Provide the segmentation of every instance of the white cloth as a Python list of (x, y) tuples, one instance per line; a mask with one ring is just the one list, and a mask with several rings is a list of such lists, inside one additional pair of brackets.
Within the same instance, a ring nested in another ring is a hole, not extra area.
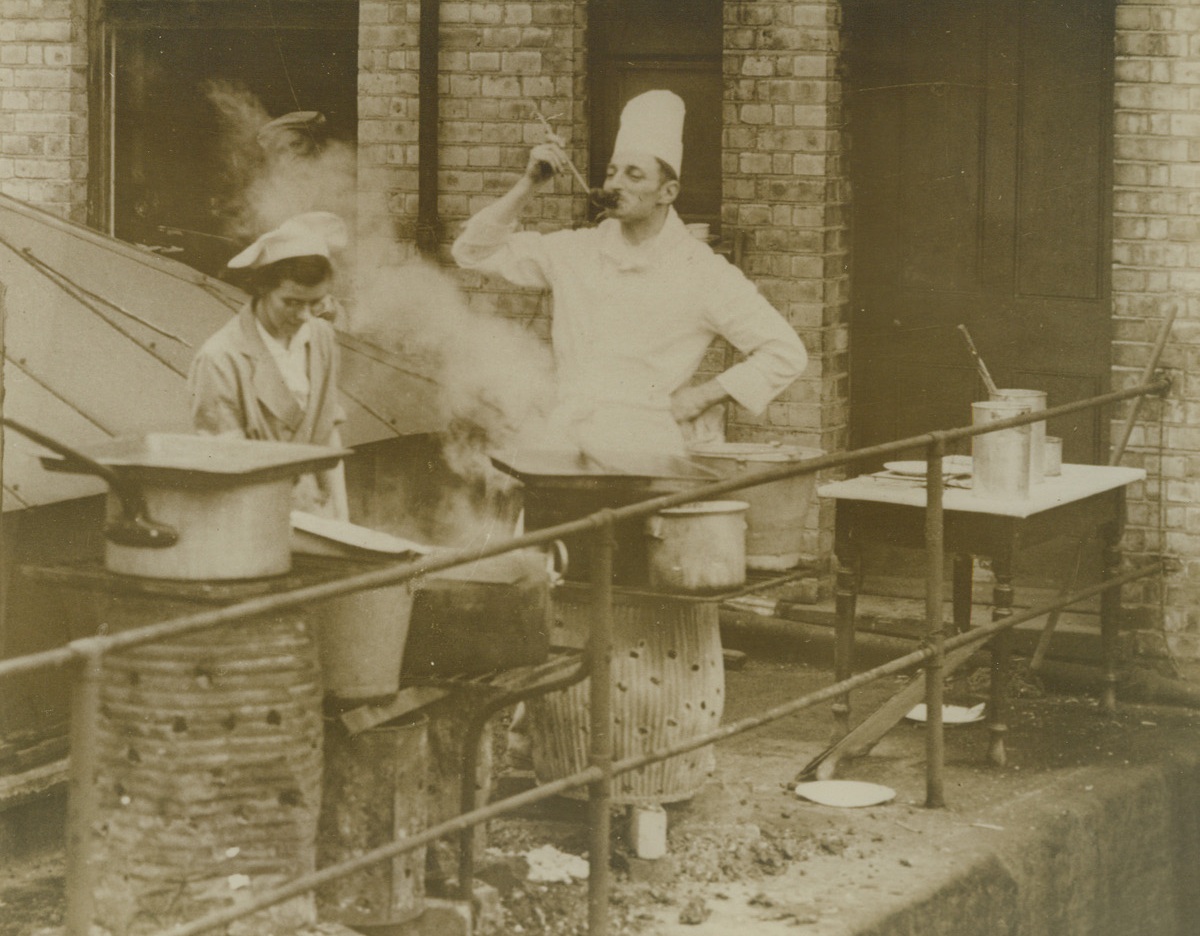
[(309, 362), (310, 327), (307, 321), (301, 324), (287, 345), (269, 333), (256, 318), (255, 326), (278, 368), (286, 386), (296, 399), (300, 407), (306, 407), (310, 390)]
[(338, 215), (325, 211), (313, 211), (294, 216), (285, 221), (277, 228), (261, 236), (227, 263), (230, 269), (259, 268), (288, 258), (306, 256), (322, 256), (330, 259), (333, 252), (345, 248), (348, 242), (348, 232), (345, 223)]
[(630, 99), (623, 109), (613, 149), (613, 159), (622, 154), (647, 153), (660, 159), (680, 175), (683, 152), (683, 130), (685, 114), (685, 104), (678, 95), (666, 90), (650, 90)]
[(805, 369), (807, 358), (803, 344), (793, 329), (743, 274), (707, 245), (690, 236), (672, 208), (659, 235), (634, 248), (623, 237), (619, 221), (610, 218), (594, 228), (549, 233), (517, 232), (515, 226), (495, 223), (491, 205), (472, 217), (451, 250), (459, 266), (499, 275), (515, 285), (551, 289), (553, 297), (552, 341), (557, 374), (557, 405), (549, 431), (567, 433), (557, 439), (607, 449), (628, 448), (677, 453), (684, 451), (683, 433), (670, 414), (670, 395), (691, 379), (715, 335), (723, 337), (748, 357), (717, 377), (730, 397), (757, 415)]

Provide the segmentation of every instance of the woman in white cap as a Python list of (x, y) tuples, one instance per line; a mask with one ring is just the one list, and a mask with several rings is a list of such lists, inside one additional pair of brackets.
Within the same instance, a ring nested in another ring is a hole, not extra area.
[[(504, 196), (472, 217), (451, 250), (459, 266), (501, 276), (517, 286), (550, 289), (553, 297), (552, 341), (557, 371), (557, 402), (549, 424), (527, 442), (552, 445), (571, 444), (588, 451), (642, 450), (681, 455), (687, 442), (712, 440), (720, 428), (721, 405), (731, 399), (757, 415), (804, 370), (808, 357), (796, 332), (738, 269), (689, 234), (672, 206), (680, 191), (684, 103), (671, 91), (655, 90), (634, 97), (624, 108), (604, 186), (612, 201), (606, 218), (595, 228), (544, 233), (517, 231), (517, 221), (538, 190), (570, 164), (557, 136), (532, 149), (524, 174)], [(705, 384), (688, 385), (715, 335), (724, 337), (746, 357)]]
[[(189, 376), (194, 426), (200, 433), (321, 445), (340, 446), (337, 426), (344, 418), (337, 396), (338, 351), (333, 327), (322, 317), (329, 307), (333, 278), (332, 251), (346, 246), (346, 227), (339, 217), (325, 211), (296, 216), (262, 237), (227, 263), (231, 270), (245, 272), (252, 300), (239, 314), (208, 339), (194, 357)], [(338, 519), (349, 519), (344, 475), (341, 463), (334, 469), (301, 477), (293, 491), (294, 508)]]

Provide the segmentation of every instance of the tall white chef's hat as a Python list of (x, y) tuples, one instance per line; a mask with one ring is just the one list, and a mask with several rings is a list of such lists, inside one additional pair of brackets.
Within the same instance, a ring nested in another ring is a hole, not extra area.
[(621, 114), (620, 125), (613, 148), (613, 156), (624, 153), (648, 153), (662, 160), (679, 175), (682, 160), (685, 105), (679, 96), (669, 90), (651, 90), (634, 97), (625, 106)]
[(275, 229), (261, 236), (252, 244), (229, 261), (227, 265), (230, 269), (259, 268), (291, 257), (310, 256), (321, 256), (331, 258), (332, 252), (347, 247), (348, 235), (345, 223), (337, 214), (318, 210), (294, 216)]

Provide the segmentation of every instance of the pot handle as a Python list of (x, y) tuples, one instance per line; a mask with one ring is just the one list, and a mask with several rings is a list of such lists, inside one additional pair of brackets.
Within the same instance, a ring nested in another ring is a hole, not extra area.
[(140, 486), (123, 478), (112, 469), (54, 439), (10, 418), (0, 416), (0, 423), (59, 455), (83, 473), (94, 474), (106, 482), (121, 504), (122, 513), (120, 518), (106, 525), (103, 532), (110, 541), (126, 546), (144, 548), (167, 548), (178, 542), (178, 532), (170, 526), (156, 522), (149, 517)]
[(549, 544), (551, 552), (549, 566), (551, 585), (558, 585), (563, 582), (569, 568), (569, 556), (567, 547), (564, 541), (557, 539)]
[(662, 540), (664, 538), (662, 533), (663, 521), (662, 517), (658, 515), (654, 515), (646, 519), (645, 530), (646, 536), (650, 538)]

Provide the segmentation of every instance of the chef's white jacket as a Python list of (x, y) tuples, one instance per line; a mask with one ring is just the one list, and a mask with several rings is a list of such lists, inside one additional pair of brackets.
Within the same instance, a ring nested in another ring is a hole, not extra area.
[(542, 436), (552, 446), (569, 440), (586, 449), (643, 449), (678, 453), (684, 451), (684, 436), (670, 414), (670, 396), (693, 376), (714, 336), (721, 336), (747, 357), (716, 377), (730, 397), (756, 415), (803, 372), (807, 362), (806, 349), (794, 330), (738, 269), (689, 233), (672, 207), (660, 234), (636, 247), (624, 240), (619, 221), (609, 218), (593, 228), (545, 233), (517, 230), (516, 224), (498, 224), (490, 207), (475, 214), (451, 248), (459, 266), (497, 275), (517, 286), (550, 289), (553, 299), (552, 332), (558, 399), (550, 425), (542, 428)]

